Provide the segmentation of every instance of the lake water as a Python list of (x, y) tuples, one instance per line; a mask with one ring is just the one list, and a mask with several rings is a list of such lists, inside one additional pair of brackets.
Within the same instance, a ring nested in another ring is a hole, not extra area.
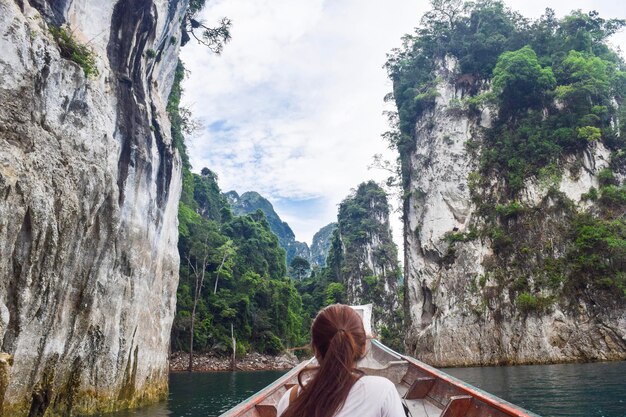
[[(444, 369), (449, 374), (545, 417), (626, 417), (626, 362), (524, 366)], [(167, 402), (137, 410), (105, 415), (108, 417), (208, 417), (217, 416), (278, 378), (284, 372), (266, 371), (262, 372), (176, 373), (170, 375), (170, 394)]]
[(461, 368), (444, 369), (444, 371), (475, 386), (513, 403), (545, 417), (626, 417), (626, 362), (609, 362), (601, 363), (545, 365)]
[(175, 373), (170, 373), (170, 391), (168, 401), (141, 409), (103, 415), (102, 417), (209, 417), (218, 416), (274, 381), (284, 374), (284, 371), (257, 371), (249, 372)]

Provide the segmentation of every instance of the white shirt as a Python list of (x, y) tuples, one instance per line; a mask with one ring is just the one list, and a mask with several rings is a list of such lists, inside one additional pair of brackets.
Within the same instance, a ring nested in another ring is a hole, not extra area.
[[(377, 376), (363, 376), (353, 385), (342, 408), (333, 417), (405, 417), (405, 413), (398, 393), (395, 388), (394, 384), (389, 380), (385, 378)], [(277, 409), (277, 416), (280, 417), (289, 404), (289, 398), (291, 390), (288, 390), (279, 401)]]

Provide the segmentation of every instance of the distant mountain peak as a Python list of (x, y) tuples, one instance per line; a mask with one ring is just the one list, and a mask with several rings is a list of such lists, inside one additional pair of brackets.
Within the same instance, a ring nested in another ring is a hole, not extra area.
[(313, 265), (324, 266), (330, 245), (330, 238), (333, 232), (336, 227), (336, 223), (332, 223), (323, 227), (314, 235), (311, 248), (304, 242), (300, 242), (295, 239), (295, 235), (288, 223), (283, 221), (274, 209), (270, 201), (255, 191), (247, 191), (239, 195), (236, 191), (232, 190), (224, 194), (230, 205), (234, 214), (238, 216), (245, 215), (252, 213), (259, 209), (263, 211), (270, 225), (272, 231), (279, 239), (281, 247), (286, 251), (287, 264), (289, 266), (294, 257), (299, 256), (309, 261)]
[(299, 256), (308, 260), (310, 256), (309, 248), (307, 244), (303, 242), (296, 241), (294, 232), (287, 223), (283, 221), (274, 209), (272, 203), (257, 192), (253, 191), (247, 191), (240, 195), (235, 191), (228, 191), (225, 195), (235, 215), (240, 216), (252, 213), (259, 209), (263, 211), (270, 225), (271, 230), (279, 239), (281, 247), (286, 251), (287, 265), (289, 265), (291, 261), (295, 256)]

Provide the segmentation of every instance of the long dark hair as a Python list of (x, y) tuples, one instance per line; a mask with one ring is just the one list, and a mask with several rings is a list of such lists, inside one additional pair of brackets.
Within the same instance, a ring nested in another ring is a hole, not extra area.
[[(320, 311), (314, 320), (311, 331), (311, 342), (319, 363), (319, 367), (306, 369), (300, 372), (298, 379), (301, 391), (297, 398), (290, 404), (281, 417), (332, 417), (343, 405), (353, 384), (362, 376), (361, 372), (356, 370), (354, 365), (365, 353), (366, 336), (361, 318), (353, 309), (346, 305), (334, 304)], [(302, 374), (312, 370), (318, 370), (306, 385), (302, 384)]]

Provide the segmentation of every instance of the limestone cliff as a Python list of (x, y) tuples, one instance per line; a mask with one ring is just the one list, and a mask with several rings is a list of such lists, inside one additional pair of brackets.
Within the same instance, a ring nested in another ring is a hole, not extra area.
[[(405, 304), (408, 331), (405, 341), (410, 353), (436, 366), (518, 363), (542, 363), (568, 361), (626, 359), (626, 304), (623, 297), (582, 278), (584, 271), (576, 270), (575, 236), (576, 223), (588, 213), (600, 213), (600, 204), (591, 200), (587, 193), (602, 187), (601, 172), (608, 173), (617, 184), (622, 176), (617, 172), (611, 173), (611, 153), (601, 141), (592, 142), (585, 149), (563, 158), (556, 173), (550, 172), (526, 179), (520, 192), (511, 200), (502, 176), (484, 177), (479, 156), (488, 150), (484, 137), (499, 109), (482, 105), (478, 111), (463, 109), (462, 102), (471, 96), (469, 89), (459, 84), (459, 69), (456, 59), (448, 57), (436, 67), (435, 104), (418, 117), (411, 140), (412, 151), (404, 153)], [(482, 91), (489, 91), (489, 84), (483, 84)]]
[(331, 238), (338, 224), (333, 222), (323, 227), (313, 235), (310, 251), (310, 261), (312, 265), (316, 265), (320, 267), (326, 266), (326, 260), (331, 244)]
[[(113, 410), (163, 398), (167, 394), (169, 334), (174, 313), (179, 260), (177, 249), (177, 210), (180, 191), (180, 158), (172, 146), (165, 107), (177, 61), (180, 21), (186, 1), (0, 0), (0, 239), (0, 336), (2, 352), (12, 356), (7, 386), (0, 387), (5, 415), (71, 415)], [(94, 68), (75, 63), (85, 57), (59, 47), (62, 38), (93, 50)]]
[(342, 283), (345, 289), (346, 303), (354, 305), (373, 303), (373, 326), (386, 344), (397, 348), (401, 322), (401, 313), (397, 290), (401, 274), (398, 259), (397, 249), (393, 241), (389, 221), (389, 207), (385, 191), (374, 182), (370, 181), (359, 186), (353, 195), (343, 200), (339, 207), (337, 226), (333, 234), (327, 263), (327, 267), (334, 281)]

